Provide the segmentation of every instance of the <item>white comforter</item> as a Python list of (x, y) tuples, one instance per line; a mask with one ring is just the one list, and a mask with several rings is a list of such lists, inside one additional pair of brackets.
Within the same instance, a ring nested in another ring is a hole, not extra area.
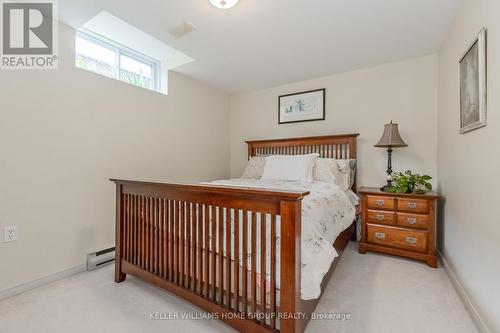
[[(303, 199), (302, 206), (301, 277), (301, 298), (306, 300), (319, 298), (321, 291), (321, 283), (324, 276), (328, 271), (332, 262), (338, 254), (332, 245), (340, 233), (346, 229), (353, 221), (355, 217), (355, 207), (352, 202), (352, 198), (348, 192), (344, 191), (335, 184), (315, 181), (311, 183), (288, 181), (280, 181), (245, 179), (231, 179), (212, 182), (208, 184), (218, 184), (226, 186), (265, 188), (276, 190), (309, 191), (311, 193)], [(269, 272), (269, 253), (266, 252), (267, 272)], [(260, 240), (257, 238), (257, 249), (260, 249)], [(279, 238), (277, 244), (277, 251), (279, 254)], [(279, 269), (278, 271), (277, 281), (279, 285)], [(277, 256), (277, 264), (279, 264), (279, 256)], [(259, 259), (256, 267), (260, 267)], [(280, 235), (278, 223), (278, 235)], [(240, 263), (243, 257), (239, 257)], [(257, 258), (261, 257), (258, 253)]]

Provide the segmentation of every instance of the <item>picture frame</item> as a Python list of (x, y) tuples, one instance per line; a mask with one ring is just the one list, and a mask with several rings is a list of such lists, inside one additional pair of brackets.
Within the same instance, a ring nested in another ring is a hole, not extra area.
[(282, 124), (304, 122), (325, 120), (326, 88), (319, 89), (278, 96), (278, 124)]
[(486, 28), (482, 28), (477, 37), (467, 50), (459, 61), (460, 81), (460, 111), (459, 113), (460, 133), (464, 134), (485, 126), (487, 125), (487, 60), (486, 45), (487, 41), (486, 36), (487, 33)]

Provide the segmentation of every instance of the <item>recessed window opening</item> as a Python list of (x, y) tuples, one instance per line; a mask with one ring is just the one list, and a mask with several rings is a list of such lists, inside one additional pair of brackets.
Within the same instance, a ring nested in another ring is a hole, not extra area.
[(77, 67), (86, 70), (140, 87), (156, 91), (160, 91), (160, 72), (161, 68), (160, 61), (151, 58), (98, 35), (89, 32), (79, 31), (76, 37), (75, 61)]

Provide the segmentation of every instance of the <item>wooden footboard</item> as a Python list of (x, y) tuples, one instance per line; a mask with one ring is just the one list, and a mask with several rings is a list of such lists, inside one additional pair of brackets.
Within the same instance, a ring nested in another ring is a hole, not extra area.
[[(166, 184), (119, 180), (112, 180), (116, 185), (116, 253), (115, 282), (125, 281), (126, 274), (132, 274), (168, 290), (205, 310), (241, 332), (276, 332), (294, 333), (301, 330), (297, 317), (300, 310), (300, 268), (301, 200), (310, 193), (288, 192), (215, 186)], [(277, 253), (277, 240), (282, 251)], [(277, 289), (277, 281), (282, 288)]]

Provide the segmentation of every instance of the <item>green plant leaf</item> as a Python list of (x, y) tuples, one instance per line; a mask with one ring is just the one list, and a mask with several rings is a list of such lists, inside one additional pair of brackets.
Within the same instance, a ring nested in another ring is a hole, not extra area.
[(392, 173), (391, 188), (387, 190), (390, 192), (405, 193), (411, 192), (424, 193), (428, 191), (432, 190), (432, 185), (428, 181), (432, 179), (432, 177), (428, 175), (420, 175), (411, 171), (412, 170), (407, 170), (403, 172), (396, 172)]

